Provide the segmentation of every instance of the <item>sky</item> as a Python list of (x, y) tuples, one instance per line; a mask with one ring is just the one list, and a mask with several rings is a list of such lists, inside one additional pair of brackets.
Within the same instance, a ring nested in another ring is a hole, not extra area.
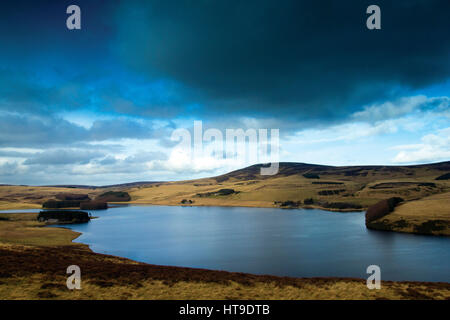
[[(279, 161), (287, 161), (344, 166), (351, 165), (402, 165), (446, 161), (450, 160), (450, 2), (446, 0), (349, 1), (251, 0), (141, 1), (87, 0), (31, 1), (1, 1), (0, 8), (0, 184), (27, 184), (31, 185), (70, 184), (104, 185), (137, 181), (161, 181), (191, 179), (218, 175), (259, 161), (234, 161), (232, 154), (191, 156), (172, 135), (179, 130), (187, 130), (193, 134), (194, 121), (202, 121), (203, 130), (216, 129), (225, 135), (226, 129), (279, 129)], [(381, 30), (368, 30), (366, 8), (376, 3), (381, 9)], [(68, 30), (66, 7), (74, 4), (81, 8), (81, 30)]]

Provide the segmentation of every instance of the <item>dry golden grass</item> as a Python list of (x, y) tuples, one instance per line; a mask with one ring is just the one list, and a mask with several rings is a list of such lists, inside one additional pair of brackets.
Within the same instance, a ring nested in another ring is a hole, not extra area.
[(17, 277), (13, 279), (2, 280), (0, 287), (0, 298), (13, 300), (34, 299), (83, 300), (203, 300), (237, 300), (241, 299), (258, 300), (360, 300), (391, 299), (395, 300), (406, 299), (450, 299), (450, 289), (426, 284), (398, 283), (385, 283), (380, 290), (369, 290), (363, 281), (349, 280), (343, 280), (316, 285), (308, 284), (301, 288), (290, 286), (281, 286), (275, 282), (268, 283), (262, 282), (257, 282), (251, 285), (244, 285), (232, 282), (226, 285), (222, 284), (180, 281), (170, 286), (159, 280), (150, 280), (142, 282), (138, 287), (131, 285), (114, 285), (110, 287), (103, 287), (82, 278), (81, 290), (68, 290), (65, 284), (66, 278), (60, 277), (50, 278), (36, 274), (30, 277)]
[[(122, 258), (92, 253), (87, 246), (71, 242), (80, 234), (68, 229), (58, 228), (41, 228), (45, 224), (37, 222), (35, 213), (0, 214), (0, 299), (450, 299), (450, 283), (382, 282), (382, 290), (369, 290), (362, 279), (342, 279), (332, 278), (302, 279), (262, 276), (206, 270), (148, 265)], [(306, 197), (323, 201), (356, 203), (366, 207), (386, 198), (398, 196), (410, 201), (402, 205), (385, 218), (393, 222), (401, 220), (420, 223), (431, 219), (450, 221), (450, 181), (434, 181), (443, 171), (423, 167), (407, 169), (407, 173), (400, 171), (366, 170), (363, 175), (347, 176), (340, 171), (346, 169), (338, 168), (336, 173), (330, 172), (319, 180), (305, 178), (301, 175), (279, 175), (268, 178), (231, 177), (221, 182), (213, 178), (164, 183), (140, 187), (113, 189), (128, 191), (132, 198), (131, 203), (143, 204), (179, 205), (182, 199), (194, 200), (193, 205), (210, 206), (231, 206), (274, 207), (274, 201), (303, 201)], [(90, 189), (14, 186), (0, 186), (0, 209), (40, 208), (43, 202), (62, 192), (87, 194), (92, 198), (108, 189)], [(82, 268), (82, 290), (69, 291), (65, 285), (66, 278), (65, 269), (69, 264), (79, 264)], [(226, 196), (197, 197), (197, 193), (212, 192), (229, 187), (240, 193)], [(317, 195), (320, 190), (346, 189), (339, 194), (327, 196)], [(436, 187), (403, 184), (406, 182), (420, 182), (435, 183)], [(314, 181), (327, 181), (343, 183), (338, 185), (327, 185), (313, 184)], [(398, 183), (392, 188), (376, 188), (379, 183)], [(395, 231), (413, 232), (412, 228)]]
[[(328, 299), (450, 299), (450, 284), (445, 283), (396, 282), (384, 281), (380, 290), (370, 290), (366, 287), (365, 280), (340, 278), (293, 278), (249, 275), (247, 274), (174, 267), (163, 267), (134, 262), (127, 259), (93, 253), (85, 248), (73, 250), (63, 247), (54, 247), (24, 246), (0, 244), (0, 257), (7, 263), (0, 273), (0, 299), (175, 299), (281, 299), (285, 300)], [(81, 266), (81, 290), (67, 290), (65, 270), (67, 266), (74, 263)]]
[[(28, 245), (46, 246), (65, 245), (75, 245), (72, 241), (80, 235), (80, 233), (67, 229), (59, 228), (43, 228), (45, 224), (36, 220), (38, 214), (34, 213), (16, 213), (12, 214), (0, 214), (0, 243), (8, 243)], [(1, 220), (2, 218), (10, 220)]]
[(396, 208), (396, 210), (391, 214), (394, 216), (406, 217), (407, 218), (419, 221), (423, 221), (427, 219), (450, 219), (450, 192), (446, 192), (446, 193), (434, 195), (417, 200), (408, 202)]
[[(366, 208), (380, 200), (395, 196), (410, 200), (450, 191), (450, 181), (433, 179), (442, 174), (442, 170), (431, 165), (423, 167), (398, 167), (391, 169), (380, 168), (366, 169), (355, 175), (347, 175), (349, 171), (358, 170), (359, 167), (335, 167), (322, 174), (320, 179), (308, 179), (299, 174), (283, 174), (283, 168), (276, 176), (264, 176), (249, 174), (245, 169), (241, 173), (228, 175), (225, 180), (214, 178), (207, 178), (194, 180), (162, 183), (136, 187), (120, 187), (104, 189), (91, 189), (48, 187), (10, 186), (0, 186), (0, 209), (37, 208), (44, 202), (59, 193), (78, 193), (87, 194), (92, 198), (106, 191), (113, 190), (128, 191), (133, 199), (130, 203), (143, 204), (180, 205), (182, 199), (189, 199), (194, 201), (193, 205), (218, 206), (233, 206), (274, 207), (274, 201), (302, 201), (307, 198), (313, 198), (320, 201), (333, 202), (346, 202), (360, 205)], [(197, 194), (216, 191), (225, 188), (232, 188), (240, 193), (226, 196), (198, 197)], [(412, 185), (398, 185), (393, 188), (373, 188), (379, 183), (434, 183), (435, 187)], [(320, 191), (345, 189), (345, 191), (332, 195), (318, 195)], [(316, 182), (338, 182), (340, 185), (314, 184)]]
[[(343, 185), (322, 185), (313, 183), (321, 180), (307, 179), (298, 175), (276, 177), (264, 180), (257, 180), (243, 181), (232, 178), (218, 184), (214, 179), (205, 179), (189, 181), (165, 183), (153, 186), (132, 188), (128, 190), (132, 198), (131, 203), (143, 204), (180, 205), (181, 199), (189, 199), (194, 201), (193, 205), (200, 206), (240, 206), (263, 207), (274, 207), (274, 201), (302, 201), (307, 198), (330, 202), (348, 202), (361, 205), (365, 208), (383, 199), (395, 196), (399, 196), (407, 200), (420, 198), (450, 190), (450, 185), (448, 181), (439, 182), (435, 181), (429, 176), (410, 178), (404, 178), (378, 177), (367, 183), (367, 177), (359, 178), (353, 178), (350, 182), (338, 176), (327, 178), (326, 181), (339, 182)], [(371, 187), (380, 183), (393, 182), (419, 182), (436, 183), (436, 188), (420, 187), (416, 185), (382, 189), (372, 189)], [(198, 197), (197, 194), (216, 191), (225, 188), (233, 189), (241, 193), (226, 196)], [(322, 196), (317, 193), (323, 190), (339, 190), (344, 189), (346, 190), (337, 195)]]
[(25, 209), (30, 209), (41, 208), (44, 202), (55, 197), (58, 193), (67, 193), (88, 194), (91, 198), (105, 191), (100, 189), (63, 188), (61, 187), (44, 187), (22, 186), (0, 186), (0, 210)]
[[(417, 200), (407, 202), (399, 206), (391, 213), (386, 216), (375, 221), (384, 221), (384, 224), (391, 225), (394, 231), (403, 232), (414, 232), (417, 227), (429, 221), (443, 221), (447, 225), (445, 229), (437, 231), (433, 231), (433, 234), (450, 236), (450, 192), (446, 192), (446, 193), (434, 195)], [(403, 221), (406, 222), (408, 226), (400, 226), (399, 222)]]
[(42, 208), (42, 205), (41, 204), (37, 204), (20, 202), (15, 202), (1, 201), (0, 204), (0, 210), (7, 210), (26, 209), (37, 209)]

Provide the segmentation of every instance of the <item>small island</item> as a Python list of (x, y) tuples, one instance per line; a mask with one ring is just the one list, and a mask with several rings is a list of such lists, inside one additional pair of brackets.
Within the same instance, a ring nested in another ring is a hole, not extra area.
[(82, 211), (77, 211), (67, 210), (65, 211), (61, 210), (59, 211), (53, 210), (49, 211), (42, 211), (38, 214), (37, 219), (40, 222), (45, 222), (48, 224), (64, 224), (81, 223), (90, 222), (90, 216), (88, 212)]

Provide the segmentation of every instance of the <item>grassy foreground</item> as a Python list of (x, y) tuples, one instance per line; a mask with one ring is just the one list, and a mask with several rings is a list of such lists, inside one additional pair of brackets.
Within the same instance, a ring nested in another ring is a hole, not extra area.
[[(35, 221), (36, 214), (28, 213), (19, 214), (0, 214), (0, 299), (450, 299), (450, 283), (414, 282), (399, 282), (383, 281), (381, 290), (368, 290), (364, 279), (334, 278), (298, 278), (267, 276), (188, 268), (159, 266), (136, 262), (128, 259), (94, 253), (85, 245), (71, 242), (80, 234), (68, 229), (58, 228), (41, 228), (43, 224)], [(66, 268), (74, 264), (81, 267), (82, 290), (68, 290), (66, 286)]]

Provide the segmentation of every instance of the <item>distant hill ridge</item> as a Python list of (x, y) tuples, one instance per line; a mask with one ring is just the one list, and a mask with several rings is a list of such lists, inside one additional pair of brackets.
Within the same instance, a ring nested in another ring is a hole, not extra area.
[(69, 188), (90, 189), (101, 189), (105, 188), (124, 187), (132, 187), (149, 185), (154, 184), (162, 183), (162, 181), (142, 181), (140, 182), (134, 182), (118, 184), (100, 186), (86, 185), (69, 185), (71, 184), (65, 185), (67, 184), (59, 185), (44, 185), (41, 187), (52, 187)]
[[(279, 162), (279, 172), (275, 175), (260, 175), (260, 171), (261, 167), (268, 167), (268, 164), (256, 164), (218, 176), (210, 177), (218, 182), (225, 181), (230, 178), (234, 178), (240, 180), (252, 180), (269, 179), (274, 177), (296, 175), (312, 174), (325, 176), (341, 174), (348, 177), (360, 176), (364, 177), (368, 171), (372, 171), (381, 173), (397, 173), (414, 176), (414, 169), (419, 169), (445, 171), (450, 172), (450, 161), (436, 163), (411, 165), (369, 165), (339, 166), (323, 165), (293, 162)], [(100, 186), (86, 185), (73, 185), (69, 184), (55, 185), (43, 185), (43, 187), (57, 187), (68, 188), (91, 189), (116, 188), (127, 188), (150, 185), (160, 184), (166, 181), (141, 181), (135, 182)]]
[[(413, 169), (426, 169), (444, 171), (450, 171), (450, 161), (436, 163), (415, 165), (394, 166), (382, 165), (367, 165), (345, 166), (336, 166), (309, 164), (305, 163), (287, 162), (279, 162), (279, 173), (275, 176), (286, 176), (311, 173), (322, 175), (331, 175), (342, 174), (345, 176), (364, 176), (369, 171), (389, 173), (404, 173), (405, 175), (414, 174)], [(269, 165), (261, 164), (257, 164), (248, 167), (236, 170), (220, 176), (214, 177), (218, 182), (233, 178), (245, 180), (264, 179), (274, 177), (269, 175), (263, 176), (260, 175), (260, 168)]]

